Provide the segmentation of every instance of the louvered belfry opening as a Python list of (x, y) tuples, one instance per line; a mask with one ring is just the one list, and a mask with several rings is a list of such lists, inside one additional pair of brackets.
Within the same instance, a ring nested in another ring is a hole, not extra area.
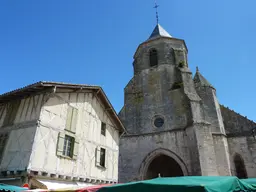
[(158, 57), (157, 50), (155, 49), (151, 49), (150, 52), (150, 67), (157, 66), (158, 64)]

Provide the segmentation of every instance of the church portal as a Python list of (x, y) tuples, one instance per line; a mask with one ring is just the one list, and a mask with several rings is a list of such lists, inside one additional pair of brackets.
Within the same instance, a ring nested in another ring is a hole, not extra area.
[(183, 172), (179, 164), (172, 158), (166, 155), (161, 154), (153, 159), (151, 163), (149, 165), (147, 170), (145, 174), (145, 179), (152, 179), (158, 177), (159, 175), (162, 177), (169, 177), (184, 176)]

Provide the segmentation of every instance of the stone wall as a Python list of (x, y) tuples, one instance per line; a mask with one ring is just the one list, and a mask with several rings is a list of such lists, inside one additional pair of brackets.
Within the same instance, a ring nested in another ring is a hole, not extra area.
[(223, 117), (225, 129), (228, 137), (228, 142), (230, 158), (231, 169), (232, 175), (236, 175), (236, 172), (234, 162), (234, 158), (235, 154), (237, 154), (241, 156), (244, 162), (246, 170), (248, 177), (256, 177), (256, 139), (253, 137), (252, 132), (252, 128), (256, 127), (256, 123), (252, 121), (230, 109), (221, 105), (221, 112)]
[(235, 154), (237, 154), (241, 156), (244, 162), (248, 178), (249, 177), (256, 177), (256, 141), (255, 139), (251, 137), (246, 137), (243, 136), (239, 137), (232, 137), (228, 138), (228, 140), (230, 155), (231, 169), (232, 175), (236, 175), (236, 172), (234, 164), (234, 158)]
[(191, 175), (191, 167), (192, 163), (190, 161), (190, 154), (187, 142), (189, 141), (184, 131), (180, 131), (176, 130), (178, 131), (165, 132), (154, 134), (149, 134), (129, 136), (122, 137), (120, 141), (119, 165), (119, 182), (125, 182), (137, 180), (143, 176), (142, 167), (143, 163), (147, 160), (148, 153), (149, 154), (155, 150), (160, 149), (164, 149), (168, 150), (174, 154), (180, 159), (180, 163), (183, 168), (187, 170), (184, 174)]
[(216, 133), (212, 135), (213, 139), (214, 146), (216, 158), (216, 162), (218, 173), (219, 175), (224, 176), (230, 176), (231, 174), (231, 172), (230, 167), (231, 169), (230, 162), (230, 157), (228, 143), (227, 138), (222, 134), (216, 134)]
[(202, 105), (204, 112), (204, 117), (207, 122), (211, 123), (211, 128), (212, 132), (218, 132), (225, 133), (224, 131), (222, 119), (221, 114), (219, 108), (219, 104), (217, 100), (216, 94), (214, 89), (210, 87), (205, 87), (198, 87), (196, 88), (197, 92), (202, 100)]
[[(180, 73), (175, 66), (167, 65), (162, 65), (157, 67), (159, 68), (146, 69), (139, 74), (133, 77), (133, 80), (129, 82), (129, 83), (125, 89), (125, 106), (119, 115), (126, 128), (129, 133), (134, 134), (156, 132), (160, 131), (186, 127), (189, 123), (191, 116), (189, 109), (189, 105), (188, 100), (182, 89), (182, 83)], [(159, 128), (155, 127), (153, 121), (156, 116), (160, 116), (165, 120), (163, 127)], [(173, 89), (173, 85), (179, 81), (181, 87)]]

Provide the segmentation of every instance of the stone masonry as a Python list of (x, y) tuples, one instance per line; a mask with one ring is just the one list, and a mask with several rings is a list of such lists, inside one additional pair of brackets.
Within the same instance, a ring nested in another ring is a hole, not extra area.
[(252, 131), (256, 124), (246, 118), (219, 104), (216, 94), (216, 90), (202, 75), (197, 68), (194, 79), (188, 65), (187, 56), (188, 51), (184, 40), (173, 38), (158, 24), (152, 33), (149, 39), (139, 45), (134, 56), (134, 76), (127, 85), (124, 90), (124, 98), (125, 102), (124, 106), (118, 115), (126, 128), (126, 132), (122, 137), (120, 143), (119, 172), (119, 182), (123, 182), (153, 178), (160, 174), (162, 176), (203, 175), (236, 175), (240, 177), (256, 177), (256, 141), (253, 136)]

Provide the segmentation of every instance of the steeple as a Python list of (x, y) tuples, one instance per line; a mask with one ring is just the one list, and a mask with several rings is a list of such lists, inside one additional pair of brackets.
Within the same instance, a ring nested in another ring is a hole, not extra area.
[(150, 36), (148, 40), (160, 37), (167, 37), (171, 38), (172, 36), (159, 24), (157, 24)]
[(140, 44), (136, 50), (134, 57), (133, 67), (134, 69), (134, 74), (139, 73), (145, 69), (154, 68), (160, 65), (168, 65), (177, 66), (181, 63), (183, 67), (184, 66), (188, 67), (187, 58), (187, 53), (188, 51), (184, 40), (172, 37), (160, 24), (156, 24), (154, 29), (149, 38)]
[(194, 82), (196, 87), (210, 87), (214, 89), (215, 89), (206, 79), (199, 71), (198, 67), (196, 67), (196, 73), (194, 77)]

